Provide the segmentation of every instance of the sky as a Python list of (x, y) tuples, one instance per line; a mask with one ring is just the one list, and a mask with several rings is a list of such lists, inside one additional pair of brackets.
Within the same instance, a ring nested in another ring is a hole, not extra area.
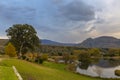
[(7, 38), (5, 30), (12, 26), (14, 24), (29, 24), (33, 26), (35, 28), (40, 39), (47, 39), (60, 42), (69, 43), (78, 43), (86, 39), (91, 37), (93, 38), (101, 36), (113, 36), (117, 38), (120, 38), (120, 0), (0, 0), (0, 38)]

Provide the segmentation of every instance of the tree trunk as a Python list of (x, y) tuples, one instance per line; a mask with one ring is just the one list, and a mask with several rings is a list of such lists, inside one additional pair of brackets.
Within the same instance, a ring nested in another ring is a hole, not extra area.
[(22, 54), (23, 42), (20, 47), (20, 51), (18, 57), (20, 59), (22, 55)]

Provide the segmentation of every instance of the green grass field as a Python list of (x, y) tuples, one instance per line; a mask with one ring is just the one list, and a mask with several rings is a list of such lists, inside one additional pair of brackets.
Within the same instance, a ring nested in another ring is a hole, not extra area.
[[(40, 65), (33, 63), (28, 62), (26, 61), (15, 59), (4, 59), (6, 60), (2, 60), (0, 63), (1, 66), (11, 67), (12, 65), (16, 66), (17, 69), (19, 73), (20, 73), (24, 80), (102, 80), (104, 79), (94, 78), (93, 78), (77, 74), (70, 72), (65, 70), (65, 65), (63, 64), (59, 64), (47, 62), (43, 63), (45, 64)], [(11, 79), (2, 79), (5, 80), (11, 80)], [(15, 80), (13, 78), (12, 80)]]
[[(20, 73), (24, 80), (99, 80), (101, 79), (92, 78), (83, 76), (76, 74), (73, 73), (65, 70), (64, 71), (65, 65), (61, 64), (57, 64), (48, 62), (46, 62), (42, 65), (40, 65), (36, 64), (21, 60), (13, 59), (5, 59), (7, 60), (2, 60), (2, 62), (0, 64), (1, 66), (12, 67), (10, 66), (15, 65), (18, 70), (19, 74)], [(11, 79), (6, 79), (9, 80)]]
[(14, 72), (12, 68), (13, 67), (0, 66), (0, 80), (18, 80), (17, 77)]

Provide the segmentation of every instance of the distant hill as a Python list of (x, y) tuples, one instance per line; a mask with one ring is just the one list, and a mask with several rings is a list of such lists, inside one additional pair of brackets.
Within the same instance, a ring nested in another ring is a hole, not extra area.
[(4, 49), (5, 45), (8, 41), (8, 39), (0, 39), (0, 53), (2, 53)]
[[(42, 39), (41, 42), (42, 45), (48, 45), (61, 46), (73, 46), (77, 44), (72, 43), (74, 44), (70, 43), (62, 43), (50, 40), (44, 39)], [(0, 47), (4, 46), (8, 41), (8, 39), (0, 39)]]
[(71, 43), (62, 43), (50, 40), (44, 39), (42, 39), (41, 42), (42, 45), (48, 45), (61, 46), (75, 46), (77, 44)]
[(76, 46), (87, 48), (120, 48), (120, 39), (119, 39), (112, 37), (107, 36), (103, 36), (101, 37), (96, 38), (92, 39), (94, 38), (89, 38), (85, 40), (81, 43)]
[[(44, 39), (41, 40), (41, 44), (44, 45), (60, 46), (74, 46), (86, 48), (120, 48), (120, 39), (114, 38), (116, 37), (103, 36), (102, 37), (94, 38), (89, 38), (85, 40), (81, 43), (76, 44), (74, 43), (62, 43), (50, 40)], [(7, 39), (0, 39), (0, 47), (4, 47), (2, 46), (6, 44), (5, 43), (9, 40)]]
[(0, 47), (3, 47), (8, 41), (8, 39), (0, 39)]

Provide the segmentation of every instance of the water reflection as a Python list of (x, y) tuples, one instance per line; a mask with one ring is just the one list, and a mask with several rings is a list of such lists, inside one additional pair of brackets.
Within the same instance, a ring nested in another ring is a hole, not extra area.
[(94, 77), (110, 78), (120, 78), (120, 77), (115, 75), (115, 70), (120, 70), (120, 59), (105, 59), (101, 58), (103, 59), (86, 59), (85, 61), (81, 61), (76, 70), (77, 72), (83, 74), (88, 75)]

